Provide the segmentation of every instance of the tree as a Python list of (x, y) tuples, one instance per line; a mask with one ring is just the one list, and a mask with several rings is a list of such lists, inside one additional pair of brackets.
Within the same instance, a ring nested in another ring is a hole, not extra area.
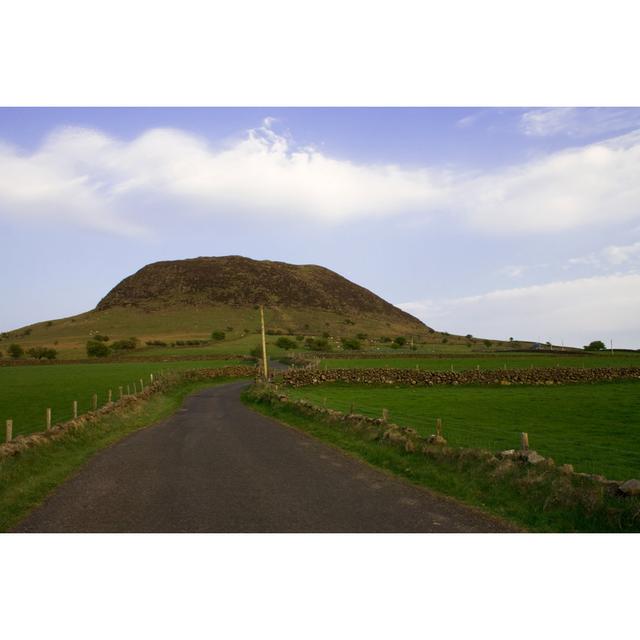
[(93, 340), (89, 340), (86, 344), (86, 348), (87, 356), (92, 357), (107, 357), (110, 353), (110, 349), (108, 345), (104, 342)]
[(93, 336), (93, 340), (104, 342), (108, 342), (109, 341), (109, 337), (105, 335), (97, 334)]
[(394, 343), (398, 345), (399, 346), (404, 346), (406, 343), (406, 338), (403, 336), (399, 336), (394, 339)]
[(211, 338), (216, 341), (221, 341), (225, 340), (226, 336), (225, 332), (221, 331), (213, 331), (211, 335)]
[(307, 348), (313, 351), (329, 351), (330, 347), (327, 339), (321, 338), (307, 338), (306, 341)]
[(28, 350), (27, 353), (30, 356), (39, 359), (47, 359), (51, 360), (56, 358), (57, 354), (57, 350), (51, 348), (43, 347), (33, 347)]
[(359, 340), (355, 338), (342, 338), (341, 340), (343, 348), (347, 350), (360, 350), (361, 345)]
[(485, 339), (484, 341), (483, 339), (483, 344), (488, 348), (492, 346), (492, 344), (493, 344), (491, 340)]
[(584, 350), (591, 351), (601, 351), (606, 349), (604, 342), (600, 340), (595, 340), (597, 341), (592, 341), (589, 345), (583, 346)]
[(24, 349), (19, 345), (14, 343), (14, 344), (9, 345), (8, 350), (9, 355), (13, 358), (16, 359), (21, 358), (24, 354)]
[(295, 341), (289, 338), (283, 336), (277, 339), (276, 343), (275, 343), (277, 347), (287, 350), (295, 349), (297, 345)]
[(138, 343), (138, 339), (134, 337), (130, 338), (124, 339), (113, 342), (111, 346), (112, 350), (132, 350), (136, 349)]

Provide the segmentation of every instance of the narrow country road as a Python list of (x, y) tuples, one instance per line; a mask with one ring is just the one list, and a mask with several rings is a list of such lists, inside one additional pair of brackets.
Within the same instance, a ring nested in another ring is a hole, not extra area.
[(239, 400), (245, 381), (205, 389), (189, 397), (175, 415), (153, 426), (135, 433), (99, 453), (14, 529), (21, 532), (494, 532), (510, 530), (506, 525), (484, 514), (391, 477), (303, 433), (251, 411)]

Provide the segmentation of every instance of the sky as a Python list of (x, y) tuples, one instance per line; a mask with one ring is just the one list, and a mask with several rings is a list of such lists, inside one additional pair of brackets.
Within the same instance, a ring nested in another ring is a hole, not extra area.
[(438, 330), (481, 337), (527, 339), (577, 346), (599, 339), (622, 348), (640, 348), (640, 108), (514, 108), (0, 108), (0, 331), (82, 312), (92, 308), (119, 281), (150, 262), (201, 256), (237, 255), (302, 264), (319, 264), (334, 270), (415, 315)]

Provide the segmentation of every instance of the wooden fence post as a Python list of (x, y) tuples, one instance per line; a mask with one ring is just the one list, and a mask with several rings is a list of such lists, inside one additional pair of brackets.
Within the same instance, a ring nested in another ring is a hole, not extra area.
[(529, 449), (528, 434), (529, 433), (523, 432), (520, 435), (521, 444), (521, 448), (523, 451), (527, 451)]
[(436, 434), (438, 437), (442, 437), (442, 422), (441, 418), (436, 418)]
[(92, 410), (95, 411), (97, 410), (97, 394), (94, 393), (92, 397)]
[(140, 384), (140, 388), (141, 392), (144, 391), (144, 387), (143, 380), (142, 378), (139, 380)]
[(108, 391), (108, 403), (111, 403), (112, 401), (112, 391), (110, 388)]
[(127, 388), (127, 395), (131, 395), (130, 386), (128, 383)]
[(150, 375), (150, 382), (152, 385), (154, 381), (154, 377), (152, 372)]
[(388, 420), (388, 410), (385, 408), (383, 408), (382, 411), (382, 420), (385, 422), (389, 421)]
[(6, 422), (6, 442), (10, 442), (12, 439), (13, 420), (11, 419), (7, 419)]
[(349, 415), (352, 415), (354, 412), (354, 404), (352, 401), (350, 404)]
[(73, 418), (76, 419), (77, 419), (78, 415), (78, 405), (77, 400), (74, 400), (73, 403)]
[(51, 426), (52, 419), (51, 408), (47, 408), (46, 411), (46, 429), (50, 431), (52, 424)]

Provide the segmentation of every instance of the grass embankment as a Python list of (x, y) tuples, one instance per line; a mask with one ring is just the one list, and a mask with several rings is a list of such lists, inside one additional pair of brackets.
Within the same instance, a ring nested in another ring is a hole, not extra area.
[(118, 387), (130, 385), (132, 391), (134, 382), (139, 385), (140, 378), (147, 384), (151, 373), (156, 374), (160, 369), (176, 371), (199, 368), (216, 368), (241, 363), (228, 360), (204, 361), (182, 361), (162, 363), (135, 363), (131, 362), (67, 365), (0, 367), (0, 439), (4, 439), (5, 419), (13, 419), (14, 436), (40, 431), (45, 428), (45, 410), (51, 407), (53, 422), (60, 422), (72, 418), (72, 402), (77, 399), (79, 414), (90, 411), (93, 393), (97, 393), (99, 407), (107, 401), (108, 390), (112, 389), (114, 401), (118, 398)]
[(387, 409), (393, 422), (414, 428), (425, 437), (435, 432), (435, 418), (442, 418), (444, 434), (450, 445), (458, 447), (476, 447), (496, 451), (519, 447), (519, 432), (528, 432), (531, 448), (561, 464), (570, 463), (580, 472), (601, 474), (611, 479), (622, 480), (640, 476), (640, 382), (624, 382), (551, 386), (487, 386), (379, 387), (364, 385), (332, 384), (285, 390), (290, 397), (307, 399), (319, 405), (327, 406), (348, 413), (353, 402), (354, 412), (379, 418), (383, 408)]
[(609, 494), (601, 484), (589, 478), (567, 474), (557, 467), (545, 464), (532, 466), (499, 460), (486, 451), (429, 446), (427, 455), (421, 451), (409, 452), (386, 441), (372, 438), (372, 428), (351, 426), (344, 422), (310, 413), (289, 404), (273, 403), (258, 393), (248, 391), (242, 396), (245, 402), (263, 414), (305, 431), (311, 435), (329, 443), (374, 466), (406, 479), (415, 484), (427, 487), (504, 518), (530, 531), (545, 532), (603, 532), (640, 531), (640, 499), (619, 497)]
[(11, 528), (32, 509), (41, 503), (49, 493), (83, 465), (93, 454), (135, 431), (155, 423), (173, 413), (183, 402), (186, 396), (202, 388), (230, 382), (230, 377), (211, 380), (185, 383), (153, 395), (147, 400), (138, 403), (124, 412), (115, 412), (105, 416), (97, 422), (86, 426), (82, 429), (67, 432), (62, 438), (26, 450), (15, 456), (0, 458), (0, 532)]
[(506, 368), (511, 369), (535, 367), (583, 367), (587, 368), (600, 367), (627, 367), (640, 365), (640, 354), (600, 355), (593, 354), (583, 355), (558, 355), (497, 353), (485, 356), (460, 358), (450, 357), (408, 357), (362, 358), (354, 354), (353, 358), (327, 358), (320, 361), (320, 368), (391, 368), (449, 371), (453, 365), (454, 371), (474, 369), (501, 369)]

